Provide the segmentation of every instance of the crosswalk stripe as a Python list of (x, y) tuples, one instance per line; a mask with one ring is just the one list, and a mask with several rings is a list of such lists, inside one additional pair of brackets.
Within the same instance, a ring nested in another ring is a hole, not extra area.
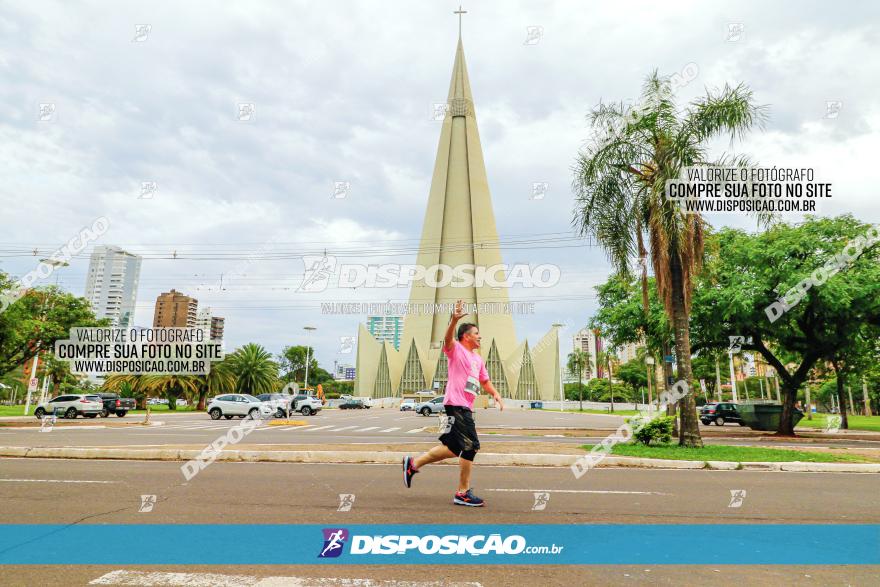
[(324, 426), (313, 428), (307, 431), (312, 431), (321, 430), (323, 429), (332, 428), (333, 425), (328, 425)]
[(422, 432), (424, 431), (424, 427), (420, 428), (414, 429), (411, 430), (408, 430), (407, 433), (415, 433)]
[(364, 432), (372, 430), (375, 430), (379, 428), (378, 426), (374, 426), (372, 427), (368, 427), (359, 429), (358, 432)]
[(401, 427), (394, 427), (386, 429), (379, 431), (382, 432), (390, 432), (401, 429), (399, 428)]
[(345, 430), (348, 430), (353, 429), (358, 427), (356, 426), (348, 426), (346, 427), (336, 428), (329, 431), (337, 432)]

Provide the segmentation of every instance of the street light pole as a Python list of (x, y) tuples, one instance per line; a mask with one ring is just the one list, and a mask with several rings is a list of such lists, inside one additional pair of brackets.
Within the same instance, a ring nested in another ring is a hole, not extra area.
[[(310, 347), (307, 339), (307, 353), (305, 369), (305, 373), (304, 388), (308, 394), (308, 375), (310, 359)], [(317, 329), (315, 327), (305, 326), (304, 329), (309, 333)]]

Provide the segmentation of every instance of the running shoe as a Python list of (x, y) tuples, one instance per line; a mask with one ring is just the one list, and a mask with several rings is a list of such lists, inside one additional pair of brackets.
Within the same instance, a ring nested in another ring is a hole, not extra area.
[(412, 457), (408, 456), (403, 459), (403, 477), (404, 483), (407, 488), (411, 488), (412, 478), (415, 474), (419, 472), (414, 466)]
[(469, 489), (465, 492), (456, 492), (453, 500), (453, 504), (474, 507), (480, 507), (484, 506), (484, 500), (474, 495), (471, 489)]

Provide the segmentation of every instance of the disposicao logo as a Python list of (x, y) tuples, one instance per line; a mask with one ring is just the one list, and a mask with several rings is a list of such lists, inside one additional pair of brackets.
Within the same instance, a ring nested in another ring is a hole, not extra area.
[(322, 551), (318, 555), (319, 558), (333, 558), (338, 557), (342, 554), (344, 545), (349, 536), (349, 530), (342, 528), (326, 528), (322, 530), (324, 538)]

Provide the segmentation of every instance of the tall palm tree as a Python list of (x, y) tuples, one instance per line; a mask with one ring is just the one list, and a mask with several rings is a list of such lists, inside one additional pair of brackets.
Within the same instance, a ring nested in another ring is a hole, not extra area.
[(274, 391), (278, 384), (278, 365), (272, 359), (272, 355), (263, 347), (254, 343), (249, 343), (235, 351), (229, 358), (229, 366), (236, 379), (235, 387), (237, 392), (253, 394), (268, 393)]
[[(726, 157), (712, 162), (707, 151), (708, 141), (726, 134), (732, 139), (763, 123), (764, 108), (754, 104), (751, 91), (742, 85), (708, 93), (682, 111), (676, 106), (670, 80), (659, 76), (656, 71), (646, 79), (640, 106), (632, 109), (623, 106), (600, 104), (589, 117), (600, 138), (579, 153), (576, 164), (574, 186), (578, 199), (573, 222), (582, 235), (594, 237), (601, 243), (618, 272), (628, 278), (634, 258), (649, 258), (666, 312), (673, 327), (679, 379), (691, 382), (689, 318), (693, 276), (701, 269), (704, 251), (704, 234), (708, 226), (699, 214), (685, 214), (665, 193), (665, 181), (679, 178), (682, 168), (701, 164), (724, 165), (746, 165), (747, 159)], [(692, 447), (702, 446), (694, 397), (690, 392), (680, 402), (679, 445)]]
[(212, 364), (210, 372), (206, 375), (201, 375), (197, 376), (197, 393), (198, 397), (196, 410), (205, 411), (207, 397), (235, 389), (236, 383), (236, 379), (231, 367), (230, 362), (228, 358)]
[(602, 349), (597, 351), (597, 366), (601, 365), (606, 373), (611, 402), (610, 405), (610, 411), (614, 413), (614, 395), (612, 379), (612, 363), (616, 361), (616, 356), (612, 348)]
[(590, 356), (588, 352), (581, 349), (574, 349), (568, 356), (567, 369), (572, 373), (577, 373), (578, 377), (578, 391), (580, 410), (583, 410), (582, 402), (583, 384), (583, 375), (590, 365)]

